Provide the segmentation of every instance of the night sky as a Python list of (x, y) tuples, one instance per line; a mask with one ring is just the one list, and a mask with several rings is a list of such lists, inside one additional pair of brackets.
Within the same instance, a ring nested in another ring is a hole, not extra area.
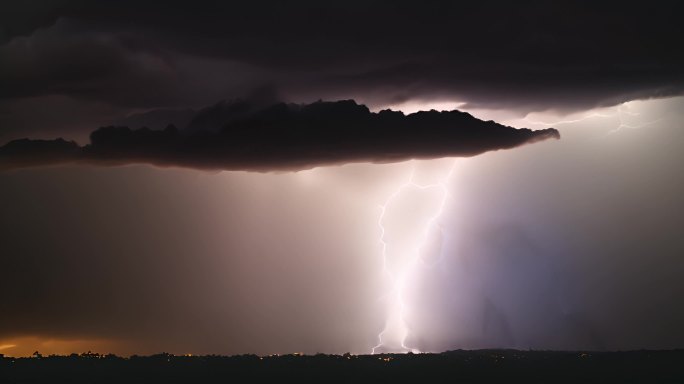
[(684, 49), (684, 30), (677, 2), (480, 1), (474, 2), (324, 1), (44, 1), (2, 1), (0, 12), (0, 354), (15, 356), (92, 351), (125, 355), (169, 352), (178, 354), (436, 352), (453, 349), (492, 348), (591, 350), (684, 348), (684, 235)]

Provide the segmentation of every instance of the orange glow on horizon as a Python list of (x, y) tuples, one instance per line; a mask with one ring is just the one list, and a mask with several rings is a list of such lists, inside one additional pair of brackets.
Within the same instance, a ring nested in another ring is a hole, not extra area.
[(13, 357), (25, 357), (30, 356), (36, 351), (45, 356), (50, 355), (68, 355), (74, 353), (82, 353), (90, 351), (107, 354), (123, 351), (121, 343), (109, 340), (97, 339), (72, 339), (42, 338), (40, 337), (31, 336), (0, 340), (0, 353)]

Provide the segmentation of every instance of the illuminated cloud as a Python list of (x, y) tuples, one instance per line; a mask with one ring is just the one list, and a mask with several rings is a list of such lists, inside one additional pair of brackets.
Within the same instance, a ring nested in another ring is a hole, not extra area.
[(309, 105), (277, 104), (230, 121), (218, 130), (180, 131), (171, 126), (157, 131), (144, 128), (135, 130), (125, 127), (103, 127), (91, 133), (89, 145), (79, 147), (76, 143), (58, 139), (50, 141), (25, 139), (12, 141), (0, 149), (0, 169), (8, 169), (69, 163), (81, 163), (103, 165), (121, 165), (137, 163), (214, 170), (248, 170), (252, 171), (299, 170), (328, 165), (358, 162), (389, 163), (415, 158), (470, 157), (487, 151), (510, 148), (546, 139), (560, 137), (558, 132), (551, 128), (537, 131), (507, 127), (491, 121), (482, 121), (460, 111), (441, 112), (433, 111), (405, 115), (401, 112), (386, 110), (375, 113), (351, 100), (333, 102), (317, 102)]
[[(50, 137), (73, 137), (133, 113), (162, 108), (194, 108), (220, 100), (238, 97), (265, 86), (275, 89), (288, 102), (309, 102), (319, 99), (354, 99), (375, 109), (418, 102), (462, 103), (461, 109), (513, 110), (520, 114), (558, 110), (564, 113), (618, 104), (631, 100), (681, 95), (684, 88), (683, 33), (676, 2), (619, 3), (529, 2), (490, 1), (473, 3), (443, 2), (416, 5), (384, 1), (311, 2), (283, 3), (264, 1), (235, 3), (211, 1), (139, 1), (93, 2), (74, 0), (59, 0), (27, 5), (17, 1), (0, 3), (0, 62), (0, 141), (4, 142), (36, 133), (54, 132)], [(54, 106), (54, 98), (65, 98), (70, 112)], [(97, 113), (104, 109), (118, 116), (106, 120)], [(45, 113), (33, 114), (35, 105)]]

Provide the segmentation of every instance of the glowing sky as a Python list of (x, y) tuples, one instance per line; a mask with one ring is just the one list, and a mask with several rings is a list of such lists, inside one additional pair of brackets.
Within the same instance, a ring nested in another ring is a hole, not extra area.
[[(259, 110), (280, 101), (308, 104), (317, 100), (354, 99), (376, 113), (388, 107), (405, 112), (457, 109), (516, 128), (557, 129), (562, 137), (466, 158), (440, 158), (392, 162), (393, 147), (374, 146), (372, 152), (387, 164), (358, 163), (320, 167), (325, 155), (312, 154), (314, 168), (295, 172), (273, 166), (290, 159), (274, 155), (262, 172), (161, 168), (143, 164), (103, 167), (80, 164), (0, 171), (0, 355), (25, 355), (92, 351), (125, 355), (167, 352), (180, 354), (358, 353), (377, 351), (441, 351), (460, 348), (612, 349), (673, 348), (683, 347), (684, 206), (684, 122), (682, 26), (671, 3), (655, 1), (640, 6), (567, 2), (500, 2), (412, 4), (397, 2), (296, 3), (257, 1), (248, 4), (167, 2), (162, 12), (153, 1), (92, 2), (57, 0), (0, 4), (0, 147), (16, 138), (49, 139), (60, 137), (86, 144), (90, 132), (107, 125), (146, 126), (159, 131), (172, 122), (182, 132), (216, 132), (228, 121), (241, 121), (240, 105)], [(276, 129), (263, 140), (270, 145), (279, 143)]]
[[(379, 206), (415, 172), (416, 183), (429, 184), (442, 179), (454, 163), (453, 159), (382, 165), (351, 165), (284, 174), (218, 173), (156, 169), (143, 166), (107, 169), (75, 168), (29, 170), (3, 175), (3, 201), (12, 201), (2, 218), (4, 248), (19, 256), (6, 261), (2, 290), (11, 316), (3, 316), (1, 345), (17, 344), (2, 353), (63, 352), (86, 349), (128, 354), (157, 352), (198, 353), (370, 352), (385, 321), (383, 298), (388, 288), (380, 256)], [(619, 118), (592, 115), (586, 120), (558, 125), (565, 139), (459, 161), (449, 180), (440, 237), (431, 229), (426, 259), (442, 261), (417, 265), (405, 287), (406, 321), (411, 330), (408, 344), (425, 352), (457, 347), (578, 348), (663, 348), (681, 345), (678, 327), (684, 315), (677, 304), (682, 296), (678, 258), (683, 248), (677, 225), (684, 217), (680, 205), (684, 184), (677, 166), (682, 160), (677, 147), (682, 138), (680, 114), (682, 98), (629, 103), (628, 125), (645, 127), (616, 130)], [(390, 204), (385, 219), (387, 243), (407, 249), (419, 239), (427, 216), (433, 215), (441, 192), (413, 190)], [(26, 232), (38, 241), (25, 242)]]

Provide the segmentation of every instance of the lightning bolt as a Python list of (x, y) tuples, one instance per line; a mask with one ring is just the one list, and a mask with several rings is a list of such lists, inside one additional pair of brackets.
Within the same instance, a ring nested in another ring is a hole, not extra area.
[(637, 118), (643, 115), (639, 112), (634, 110), (632, 106), (627, 102), (615, 106), (613, 113), (604, 113), (594, 112), (575, 119), (560, 120), (551, 122), (541, 121), (531, 119), (527, 116), (521, 120), (531, 125), (539, 125), (547, 128), (564, 124), (571, 124), (580, 122), (594, 118), (616, 118), (619, 124), (613, 129), (607, 132), (603, 137), (607, 136), (625, 129), (639, 129), (656, 123), (663, 119), (657, 119), (636, 124), (626, 122), (628, 118)]
[[(382, 273), (389, 279), (391, 288), (388, 293), (380, 298), (389, 302), (384, 328), (377, 336), (378, 343), (371, 349), (371, 354), (375, 354), (381, 349), (399, 349), (404, 352), (412, 352), (417, 353), (421, 351), (407, 345), (406, 341), (409, 334), (409, 328), (405, 320), (407, 305), (404, 296), (407, 280), (416, 267), (421, 263), (430, 267), (439, 263), (442, 258), (441, 253), (435, 262), (430, 265), (421, 255), (421, 249), (427, 241), (430, 231), (436, 228), (440, 233), (444, 231), (438, 220), (442, 214), (449, 196), (447, 185), (457, 165), (455, 160), (447, 174), (438, 182), (430, 184), (418, 184), (414, 179), (416, 169), (415, 163), (408, 178), (391, 193), (380, 207), (380, 213), (377, 224), (380, 230), (379, 240), (383, 265)], [(440, 191), (440, 201), (438, 209), (429, 219), (415, 247), (411, 252), (411, 258), (398, 270), (393, 270), (389, 266), (388, 243), (386, 239), (386, 229), (385, 224), (386, 214), (392, 203), (408, 190), (413, 188), (420, 190), (436, 189)], [(605, 135), (609, 135), (624, 129), (639, 129), (656, 123), (662, 119), (636, 123), (635, 119), (643, 116), (629, 102), (613, 106), (613, 110), (587, 113), (577, 118), (568, 118), (551, 122), (531, 119), (529, 115), (520, 120), (527, 124), (549, 127), (582, 122), (594, 118), (617, 118), (617, 126)]]
[(564, 124), (571, 124), (584, 121), (593, 118), (611, 118), (616, 116), (616, 113), (610, 114), (596, 113), (587, 114), (579, 118), (575, 119), (561, 120), (550, 122), (535, 120), (531, 119), (526, 116), (522, 120), (531, 125), (538, 125), (547, 128)]
[(645, 122), (638, 124), (629, 124), (625, 122), (624, 116), (639, 117), (641, 116), (641, 113), (635, 111), (631, 111), (629, 105), (625, 104), (617, 105), (617, 116), (619, 124), (616, 128), (606, 133), (606, 136), (614, 133), (618, 132), (623, 129), (638, 129), (654, 124), (658, 122), (663, 119), (657, 119)]
[[(431, 229), (435, 227), (442, 233), (442, 226), (436, 223), (444, 210), (449, 195), (447, 184), (455, 169), (457, 161), (454, 161), (446, 175), (436, 183), (428, 184), (420, 184), (414, 181), (415, 171), (415, 163), (407, 180), (396, 188), (385, 200), (380, 207), (380, 214), (378, 220), (378, 225), (380, 229), (380, 235), (379, 242), (381, 246), (381, 252), (383, 263), (382, 273), (389, 278), (391, 285), (390, 291), (379, 300), (387, 299), (389, 303), (389, 309), (386, 316), (385, 327), (378, 335), (378, 344), (372, 348), (371, 354), (375, 354), (379, 348), (388, 347), (386, 338), (391, 334), (394, 344), (398, 343), (403, 352), (420, 353), (418, 349), (407, 346), (406, 341), (409, 333), (409, 329), (404, 319), (407, 306), (403, 295), (407, 279), (419, 261), (427, 264), (421, 256), (421, 249), (427, 241)], [(388, 266), (387, 240), (385, 239), (386, 231), (384, 222), (388, 208), (394, 201), (406, 191), (411, 188), (421, 190), (436, 189), (440, 191), (440, 202), (437, 210), (428, 220), (415, 248), (411, 253), (411, 257), (405, 265), (398, 271), (393, 271)], [(438, 264), (441, 259), (441, 254), (438, 259), (432, 265)]]

